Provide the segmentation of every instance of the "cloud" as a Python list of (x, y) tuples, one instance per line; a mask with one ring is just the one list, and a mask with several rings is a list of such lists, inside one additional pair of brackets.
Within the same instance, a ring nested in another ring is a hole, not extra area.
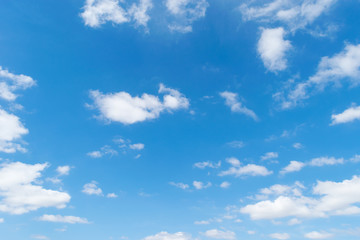
[(232, 183), (230, 183), (226, 181), (225, 181), (221, 183), (220, 186), (222, 188), (229, 188), (231, 184)]
[(103, 190), (96, 185), (99, 184), (95, 181), (90, 182), (92, 183), (88, 183), (83, 186), (83, 188), (82, 192), (88, 195), (96, 195), (101, 196), (103, 195), (102, 191)]
[(165, 3), (168, 12), (173, 19), (171, 24), (168, 25), (169, 29), (176, 32), (185, 33), (192, 32), (192, 23), (197, 20), (206, 16), (206, 10), (210, 4), (205, 0), (166, 0)]
[(173, 234), (166, 232), (160, 232), (155, 235), (146, 237), (142, 240), (192, 240), (191, 235), (183, 232), (178, 232)]
[(316, 93), (323, 91), (325, 87), (331, 84), (340, 87), (343, 82), (347, 82), (356, 87), (360, 82), (360, 44), (358, 45), (347, 44), (343, 51), (331, 57), (323, 57), (318, 66), (317, 72), (305, 81), (295, 84), (294, 80), (289, 81), (284, 90), (276, 93), (273, 96), (275, 100), (281, 102), (281, 109), (287, 109), (295, 107), (304, 100)]
[(266, 176), (272, 174), (272, 171), (269, 171), (266, 167), (253, 164), (249, 164), (244, 166), (242, 166), (240, 161), (238, 159), (234, 158), (230, 158), (226, 160), (233, 166), (228, 169), (229, 170), (222, 171), (219, 173), (219, 177), (220, 176), (234, 175), (235, 177), (246, 176), (246, 175), (251, 176)]
[(116, 198), (119, 196), (117, 194), (113, 193), (109, 193), (105, 196), (108, 198)]
[(276, 152), (267, 152), (265, 155), (261, 156), (261, 160), (264, 160), (262, 161), (276, 158), (278, 158), (278, 153)]
[(207, 221), (204, 220), (200, 221), (195, 221), (194, 224), (199, 225), (206, 225), (210, 224), (210, 221)]
[(264, 64), (267, 69), (273, 72), (281, 71), (287, 69), (287, 61), (285, 57), (286, 52), (290, 50), (292, 46), (289, 40), (284, 40), (285, 33), (284, 29), (280, 27), (281, 28), (267, 29), (263, 29), (260, 39), (259, 38), (257, 49)]
[(232, 112), (234, 112), (244, 114), (252, 118), (256, 121), (258, 121), (258, 118), (256, 114), (251, 110), (244, 106), (243, 105), (242, 103), (238, 101), (238, 94), (232, 92), (224, 91), (225, 92), (221, 92), (220, 95), (222, 97), (226, 100), (225, 103), (226, 105), (230, 107)]
[(60, 176), (65, 175), (69, 175), (70, 169), (71, 169), (69, 165), (68, 167), (67, 165), (65, 166), (59, 166), (56, 170)]
[[(262, 4), (264, 1), (256, 1), (251, 1), (251, 3), (255, 3), (256, 6), (251, 6), (245, 3), (240, 6), (239, 10), (241, 11), (244, 21), (248, 21), (253, 20), (263, 22), (279, 22), (284, 24), (288, 26), (293, 31), (300, 28), (303, 28), (312, 23), (320, 16), (325, 12), (329, 10), (338, 0), (316, 0), (312, 1), (302, 0), (274, 0), (266, 4)], [(260, 2), (260, 4), (256, 4), (256, 3)]]
[(354, 106), (347, 109), (343, 112), (339, 114), (333, 114), (331, 117), (332, 120), (331, 125), (341, 124), (346, 123), (352, 122), (356, 120), (360, 120), (360, 106)]
[(287, 233), (272, 233), (274, 234), (270, 234), (269, 236), (274, 239), (285, 240), (290, 238), (290, 235)]
[(206, 162), (198, 162), (194, 164), (194, 167), (197, 168), (204, 169), (208, 167), (209, 168), (219, 168), (221, 165), (221, 161), (220, 161), (217, 163), (213, 163), (209, 161), (204, 161)]
[(230, 231), (223, 231), (216, 229), (210, 229), (212, 230), (208, 230), (202, 234), (209, 238), (219, 239), (223, 239), (230, 240), (236, 239), (236, 234), (234, 232)]
[(19, 144), (15, 142), (20, 139), (21, 139), (22, 136), (28, 134), (29, 131), (24, 126), (20, 121), (19, 117), (7, 112), (4, 110), (0, 108), (0, 152), (11, 153), (13, 153), (17, 151), (23, 151), (21, 152), (27, 151)]
[(178, 188), (180, 188), (184, 190), (189, 188), (189, 185), (188, 184), (180, 183), (170, 182), (169, 184)]
[(228, 143), (227, 143), (230, 147), (235, 148), (243, 148), (245, 145), (243, 141), (233, 141)]
[(15, 101), (18, 96), (15, 92), (19, 90), (24, 90), (33, 86), (37, 83), (30, 77), (22, 74), (18, 75), (12, 73), (5, 69), (3, 69), (0, 65), (0, 98), (5, 100), (8, 101)]
[(135, 150), (140, 150), (144, 149), (145, 145), (141, 143), (136, 143), (138, 144), (131, 144), (130, 143), (129, 148)]
[(98, 151), (94, 151), (87, 153), (88, 156), (92, 158), (100, 158), (106, 155), (110, 155), (110, 157), (111, 157), (118, 154), (118, 152), (110, 147), (111, 146), (106, 145), (104, 146)]
[(302, 162), (296, 161), (290, 161), (290, 164), (284, 168), (280, 171), (281, 174), (285, 174), (287, 173), (300, 171), (302, 168), (306, 166), (306, 164)]
[(104, 94), (97, 90), (93, 91), (90, 91), (90, 96), (94, 101), (94, 107), (100, 111), (100, 115), (99, 117), (105, 120), (119, 122), (127, 125), (158, 118), (163, 111), (171, 112), (180, 109), (187, 109), (189, 106), (189, 100), (182, 94), (178, 91), (170, 88), (166, 88), (163, 84), (160, 84), (159, 93), (164, 94), (163, 101), (160, 101), (158, 97), (153, 95), (144, 94), (140, 97), (137, 96), (133, 97), (127, 92), (123, 92)]
[(0, 223), (4, 223), (4, 218), (0, 218)]
[(333, 235), (329, 233), (325, 232), (320, 232), (315, 231), (307, 233), (303, 236), (310, 239), (326, 239), (332, 237)]
[(89, 222), (86, 218), (82, 218), (74, 216), (70, 216), (52, 215), (45, 214), (37, 219), (40, 221), (52, 222), (61, 223), (75, 224), (77, 223), (84, 224), (88, 224)]
[(297, 161), (291, 161), (289, 165), (284, 168), (279, 172), (282, 174), (287, 174), (285, 173), (295, 172), (299, 171), (306, 166), (319, 167), (321, 167), (327, 165), (333, 165), (342, 164), (345, 162), (343, 158), (339, 158), (337, 159), (333, 157), (329, 157), (325, 156), (325, 157), (314, 158), (310, 161), (306, 163), (301, 162)]
[(304, 146), (300, 143), (294, 143), (293, 146), (295, 149), (302, 149)]
[(198, 190), (200, 190), (208, 188), (212, 186), (213, 185), (209, 182), (206, 184), (202, 183), (204, 182), (198, 181), (193, 181), (193, 186)]
[(136, 26), (142, 26), (147, 27), (147, 22), (151, 19), (147, 12), (152, 9), (152, 0), (140, 0), (138, 5), (134, 3), (127, 9), (119, 5), (124, 1), (116, 0), (86, 0), (85, 6), (83, 8), (83, 12), (80, 14), (84, 21), (86, 25), (94, 28), (99, 27), (107, 22), (111, 22), (115, 24), (120, 24), (129, 22), (133, 21)]
[(49, 238), (47, 236), (43, 235), (32, 235), (31, 237), (32, 239), (45, 240), (49, 240)]
[(291, 187), (291, 191), (275, 194), (275, 200), (263, 200), (256, 203), (247, 205), (239, 210), (244, 214), (249, 214), (251, 218), (255, 220), (262, 219), (274, 219), (291, 217), (302, 218), (314, 218), (325, 217), (335, 215), (351, 215), (360, 213), (360, 208), (355, 205), (360, 203), (360, 195), (357, 190), (360, 186), (360, 177), (355, 175), (352, 179), (339, 182), (326, 181), (324, 182), (319, 180), (312, 190), (313, 196), (307, 197), (302, 195), (300, 191), (295, 187)]
[(22, 214), (42, 208), (47, 207), (65, 208), (71, 197), (67, 193), (58, 191), (45, 189), (40, 184), (35, 184), (41, 176), (41, 172), (49, 165), (47, 163), (41, 164), (26, 164), (19, 162), (15, 162), (11, 163), (5, 163), (0, 165), (0, 211), (12, 214)]

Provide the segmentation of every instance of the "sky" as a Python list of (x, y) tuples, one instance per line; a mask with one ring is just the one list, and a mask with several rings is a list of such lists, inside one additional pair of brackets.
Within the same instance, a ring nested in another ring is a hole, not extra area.
[(24, 1), (0, 1), (0, 238), (8, 240), (40, 239), (47, 240), (207, 240), (310, 239), (355, 240), (360, 238), (359, 218), (360, 212), (360, 31), (360, 0), (318, 0), (100, 0)]

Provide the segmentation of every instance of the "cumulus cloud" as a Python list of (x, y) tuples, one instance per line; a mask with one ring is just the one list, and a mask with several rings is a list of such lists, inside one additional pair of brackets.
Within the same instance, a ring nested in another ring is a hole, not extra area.
[(295, 30), (299, 28), (303, 28), (312, 23), (320, 16), (325, 12), (329, 10), (338, 0), (316, 0), (312, 1), (302, 0), (273, 0), (269, 3), (263, 4), (263, 1), (255, 0), (257, 1), (251, 1), (249, 5), (245, 3), (241, 5), (239, 9), (242, 14), (244, 21), (256, 20), (254, 21), (277, 22), (282, 23), (288, 26), (291, 30)]
[(226, 181), (225, 181), (221, 183), (220, 186), (222, 188), (229, 188), (231, 184), (232, 183), (230, 183)]
[(87, 0), (83, 8), (83, 12), (80, 14), (84, 21), (85, 25), (92, 27), (98, 27), (107, 22), (110, 22), (114, 24), (120, 24), (130, 22), (134, 22), (135, 26), (142, 26), (147, 27), (147, 23), (150, 19), (148, 12), (153, 6), (151, 0), (140, 0), (139, 4), (133, 3), (130, 7), (126, 8), (120, 5), (125, 2), (119, 0)]
[(56, 171), (57, 171), (60, 176), (65, 175), (69, 175), (70, 169), (71, 169), (70, 166), (64, 165), (66, 166), (61, 166), (57, 167)]
[(154, 235), (146, 237), (142, 240), (192, 240), (191, 235), (183, 232), (178, 232), (173, 234), (166, 232), (161, 232)]
[(294, 143), (293, 146), (295, 149), (302, 149), (304, 146), (300, 143)]
[(145, 145), (141, 143), (136, 143), (138, 144), (131, 144), (130, 143), (129, 148), (135, 150), (140, 150), (144, 149)]
[(244, 106), (243, 105), (238, 99), (238, 94), (236, 93), (225, 91), (220, 93), (220, 96), (224, 98), (225, 100), (225, 104), (230, 107), (231, 111), (234, 112), (244, 114), (252, 118), (256, 121), (258, 120), (258, 118), (256, 114), (251, 110)]
[(267, 152), (265, 155), (261, 156), (261, 160), (264, 160), (262, 161), (266, 160), (278, 158), (278, 153), (276, 152)]
[(0, 211), (12, 214), (22, 214), (42, 208), (47, 207), (65, 208), (71, 197), (67, 193), (58, 191), (45, 189), (40, 185), (36, 183), (41, 176), (41, 172), (49, 165), (47, 163), (41, 164), (26, 164), (19, 162), (15, 162), (11, 163), (5, 163), (0, 165)]
[(237, 159), (235, 158), (230, 158), (226, 160), (232, 165), (228, 170), (222, 171), (219, 173), (219, 177), (220, 176), (234, 175), (235, 177), (246, 176), (266, 176), (272, 174), (272, 171), (269, 171), (266, 167), (258, 165), (252, 164), (248, 164), (244, 166), (240, 164), (242, 163)]
[(200, 190), (208, 188), (212, 186), (213, 185), (209, 182), (206, 184), (200, 181), (193, 181), (193, 186), (198, 190)]
[(197, 20), (206, 16), (206, 10), (210, 4), (205, 0), (166, 0), (165, 3), (168, 12), (173, 19), (171, 24), (168, 25), (169, 29), (176, 32), (185, 33), (192, 32), (192, 23)]
[(105, 196), (108, 198), (116, 198), (119, 196), (117, 194), (113, 193), (109, 193)]
[(28, 134), (29, 131), (24, 126), (21, 122), (19, 118), (13, 114), (9, 113), (4, 110), (0, 108), (0, 152), (11, 153), (13, 153), (17, 151), (23, 151), (21, 152), (27, 151), (20, 144), (15, 141), (22, 139), (21, 138), (22, 136)]
[(193, 165), (195, 166), (193, 167), (202, 169), (209, 168), (219, 168), (221, 165), (221, 161), (217, 162), (219, 163), (215, 163), (208, 161), (204, 161), (206, 162), (198, 162)]
[(274, 239), (285, 240), (290, 238), (290, 235), (287, 233), (272, 233), (274, 234), (270, 234), (269, 236)]
[(311, 231), (313, 232), (311, 232), (307, 233), (303, 236), (309, 239), (325, 239), (329, 238), (333, 236), (334, 235), (326, 232)]
[(181, 183), (170, 182), (169, 184), (178, 188), (180, 188), (184, 190), (189, 188), (189, 185), (187, 184), (182, 183), (180, 182)]
[(109, 155), (111, 157), (118, 154), (118, 152), (108, 145), (104, 145), (100, 150), (94, 151), (87, 153), (88, 156), (92, 158), (100, 158), (106, 155)]
[(280, 171), (281, 174), (285, 174), (287, 173), (300, 171), (302, 168), (306, 166), (306, 164), (302, 162), (296, 161), (290, 161), (290, 164), (284, 168)]
[(158, 96), (144, 94), (140, 97), (138, 96), (132, 97), (128, 92), (123, 92), (104, 94), (97, 90), (93, 91), (90, 91), (90, 97), (95, 101), (93, 106), (101, 112), (99, 117), (105, 120), (119, 122), (127, 125), (158, 118), (163, 111), (171, 112), (180, 109), (187, 109), (189, 106), (189, 101), (183, 94), (176, 90), (166, 87), (162, 84), (160, 84), (159, 93), (163, 95), (163, 99), (161, 102)]
[(249, 214), (251, 218), (255, 220), (260, 219), (275, 219), (291, 217), (302, 218), (312, 218), (325, 217), (335, 215), (351, 215), (360, 213), (360, 208), (355, 205), (360, 204), (360, 195), (357, 190), (360, 186), (360, 177), (355, 175), (352, 179), (339, 182), (326, 181), (324, 182), (319, 180), (312, 190), (313, 196), (304, 196), (298, 188), (291, 187), (291, 191), (286, 191), (282, 193), (274, 194), (275, 199), (271, 200), (269, 199), (260, 201), (254, 204), (249, 204), (239, 210), (245, 214)]
[(360, 106), (353, 106), (347, 109), (343, 112), (339, 114), (333, 114), (331, 117), (331, 121), (332, 119), (331, 125), (341, 124), (346, 123), (352, 122), (356, 120), (360, 120)]
[(291, 49), (291, 44), (289, 40), (284, 40), (285, 33), (284, 29), (280, 27), (281, 28), (267, 29), (263, 29), (260, 39), (259, 38), (257, 49), (264, 64), (267, 69), (274, 72), (285, 70), (287, 67), (287, 61), (285, 57), (286, 53)]
[(97, 186), (99, 184), (95, 181), (91, 181), (93, 182), (88, 183), (83, 186), (83, 188), (82, 192), (88, 195), (96, 195), (101, 196), (103, 195), (102, 190), (102, 189)]
[(280, 172), (281, 174), (285, 174), (287, 173), (300, 171), (302, 169), (306, 166), (319, 167), (325, 166), (328, 165), (335, 165), (342, 164), (346, 161), (342, 158), (328, 157), (327, 156), (323, 157), (314, 158), (310, 161), (305, 163), (304, 162), (294, 161), (290, 161), (290, 164), (282, 169)]
[(236, 239), (236, 234), (234, 232), (230, 231), (224, 231), (216, 229), (210, 229), (212, 230), (208, 230), (202, 234), (209, 238), (217, 239), (221, 239), (230, 240)]
[[(360, 84), (360, 44), (358, 45), (347, 44), (343, 51), (331, 57), (323, 57), (318, 66), (317, 72), (306, 80), (295, 84), (294, 80), (291, 80), (287, 85), (284, 90), (276, 93), (273, 96), (275, 100), (281, 102), (281, 109), (288, 109), (296, 106), (304, 100), (310, 97), (311, 95), (324, 90), (326, 86), (331, 85), (331, 84), (337, 87), (341, 86), (343, 82), (346, 82), (353, 86)], [(340, 117), (339, 120), (343, 117), (350, 116), (347, 114), (355, 112), (350, 110), (350, 111)]]
[(59, 223), (63, 223), (76, 224), (76, 223), (87, 224), (89, 223), (87, 219), (74, 216), (70, 216), (52, 215), (45, 214), (37, 219), (40, 221), (53, 222)]

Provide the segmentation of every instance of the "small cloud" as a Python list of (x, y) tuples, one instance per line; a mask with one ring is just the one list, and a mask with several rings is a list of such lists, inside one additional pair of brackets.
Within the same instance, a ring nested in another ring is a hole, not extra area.
[(102, 191), (103, 190), (96, 185), (99, 184), (95, 181), (90, 182), (92, 183), (88, 183), (83, 186), (83, 188), (82, 192), (88, 195), (96, 195), (101, 196), (103, 195)]
[(114, 193), (109, 193), (105, 196), (108, 198), (116, 198), (119, 196)]
[(130, 149), (135, 150), (140, 150), (144, 149), (145, 145), (142, 143), (138, 143), (136, 144), (130, 144), (129, 147)]
[(204, 182), (198, 181), (193, 181), (193, 186), (198, 190), (200, 190), (208, 188), (212, 186), (213, 185), (209, 182), (206, 184), (202, 183)]
[(232, 183), (230, 183), (226, 181), (225, 181), (221, 183), (220, 186), (222, 188), (229, 188), (231, 184)]
[(60, 176), (65, 175), (69, 175), (70, 169), (71, 169), (70, 166), (59, 166), (56, 170)]
[(311, 231), (313, 232), (306, 233), (304, 236), (309, 239), (325, 239), (329, 238), (333, 236), (334, 235), (326, 232)]
[(37, 220), (42, 221), (50, 222), (63, 223), (74, 224), (78, 223), (83, 224), (88, 224), (89, 222), (86, 218), (82, 218), (74, 216), (68, 216), (54, 215), (50, 215), (46, 214), (42, 216)]
[(235, 148), (243, 148), (245, 145), (243, 141), (233, 141), (228, 143), (227, 143), (230, 147)]
[(300, 143), (294, 143), (293, 146), (295, 149), (301, 149), (305, 147)]
[(265, 155), (261, 156), (261, 159), (262, 161), (272, 159), (278, 158), (278, 153), (276, 152), (267, 152)]
[(184, 190), (189, 188), (189, 185), (187, 184), (182, 183), (180, 182), (181, 183), (170, 182), (169, 184), (176, 187)]

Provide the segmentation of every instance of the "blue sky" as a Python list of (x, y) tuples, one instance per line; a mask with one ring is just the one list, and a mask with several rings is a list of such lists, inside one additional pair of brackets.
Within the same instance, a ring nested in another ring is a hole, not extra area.
[(356, 0), (273, 0), (269, 1), (153, 0), (75, 0), (39, 1), (0, 1), (0, 230), (2, 238), (9, 240), (32, 239), (194, 240), (289, 239), (358, 239), (360, 235), (358, 224), (360, 211), (360, 151), (359, 147), (360, 113), (359, 85), (360, 81), (360, 2)]

